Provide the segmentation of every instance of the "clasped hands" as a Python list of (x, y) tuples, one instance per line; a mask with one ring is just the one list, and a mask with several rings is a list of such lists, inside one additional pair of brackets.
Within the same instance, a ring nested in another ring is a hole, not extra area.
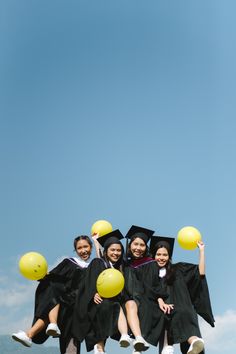
[(174, 308), (174, 304), (166, 304), (163, 300), (162, 298), (158, 298), (157, 300), (160, 308), (165, 314), (170, 314), (170, 313)]

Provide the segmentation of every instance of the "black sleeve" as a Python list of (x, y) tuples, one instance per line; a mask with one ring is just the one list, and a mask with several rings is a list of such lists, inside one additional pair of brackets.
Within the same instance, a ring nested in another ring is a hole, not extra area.
[(70, 270), (75, 269), (75, 265), (68, 259), (66, 258), (50, 271), (42, 280), (55, 281), (62, 282), (69, 278), (71, 278), (72, 274)]
[(197, 313), (204, 319), (214, 328), (214, 317), (212, 311), (209, 292), (206, 277), (205, 275), (202, 276), (200, 275), (198, 265), (188, 263), (184, 263), (180, 262), (182, 263), (177, 263), (178, 270), (182, 273), (186, 282), (191, 299), (193, 305)]

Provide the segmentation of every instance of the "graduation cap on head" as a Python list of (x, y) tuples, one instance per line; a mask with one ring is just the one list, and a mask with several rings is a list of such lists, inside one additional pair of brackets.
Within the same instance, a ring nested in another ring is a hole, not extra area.
[(120, 243), (120, 240), (124, 238), (124, 236), (122, 234), (119, 229), (117, 229), (103, 236), (98, 237), (97, 240), (103, 248), (114, 243)]
[(174, 246), (175, 238), (170, 237), (158, 236), (152, 236), (151, 239), (149, 248), (151, 253), (152, 257), (155, 257), (156, 252), (158, 248), (165, 247), (168, 251), (170, 260), (172, 258)]
[(141, 238), (146, 244), (154, 233), (155, 231), (149, 229), (134, 225), (132, 225), (125, 237), (126, 237), (127, 240), (131, 240), (137, 237)]

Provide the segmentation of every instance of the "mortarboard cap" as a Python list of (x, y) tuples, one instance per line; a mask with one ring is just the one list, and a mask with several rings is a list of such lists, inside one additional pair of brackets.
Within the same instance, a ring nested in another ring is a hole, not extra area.
[(149, 248), (151, 253), (152, 257), (155, 257), (155, 255), (158, 247), (159, 248), (162, 246), (166, 248), (167, 248), (169, 255), (170, 260), (172, 258), (174, 246), (175, 238), (160, 236), (152, 236), (151, 239)]
[[(115, 243), (120, 240), (124, 238), (124, 237), (120, 231), (118, 230), (120, 229), (117, 229), (103, 236), (98, 237), (97, 240), (103, 248), (104, 247), (108, 244), (109, 241), (109, 244)], [(121, 242), (117, 242), (119, 243)]]
[(127, 238), (125, 239), (130, 239), (130, 240), (135, 237), (138, 237), (144, 240), (144, 241), (146, 244), (154, 233), (155, 231), (149, 229), (134, 225), (132, 225), (125, 237)]

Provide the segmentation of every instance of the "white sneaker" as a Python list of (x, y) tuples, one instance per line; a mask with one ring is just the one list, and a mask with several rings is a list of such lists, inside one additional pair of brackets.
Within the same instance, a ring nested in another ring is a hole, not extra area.
[(139, 351), (145, 351), (149, 349), (149, 345), (144, 339), (142, 336), (137, 336), (133, 342), (133, 344), (135, 351), (141, 352)]
[(94, 354), (98, 354), (99, 352), (97, 348), (97, 345), (94, 345)]
[(132, 341), (129, 335), (127, 334), (122, 334), (119, 341), (120, 347), (126, 348), (126, 347), (130, 346), (130, 345)]
[(170, 345), (167, 345), (163, 347), (161, 354), (173, 354), (174, 352), (174, 347)]
[(16, 333), (14, 333), (12, 334), (12, 338), (16, 341), (20, 342), (22, 344), (27, 347), (31, 347), (32, 345), (32, 339), (28, 337), (26, 333), (24, 331), (20, 331)]
[(190, 346), (188, 351), (187, 354), (198, 354), (204, 350), (204, 342), (202, 338), (196, 338), (198, 339), (194, 339)]
[(47, 326), (46, 333), (48, 336), (59, 337), (61, 334), (59, 327), (58, 328), (57, 324), (53, 323), (51, 323)]
[(94, 354), (106, 354), (106, 352), (100, 351), (98, 350), (97, 345), (98, 344), (94, 345)]

